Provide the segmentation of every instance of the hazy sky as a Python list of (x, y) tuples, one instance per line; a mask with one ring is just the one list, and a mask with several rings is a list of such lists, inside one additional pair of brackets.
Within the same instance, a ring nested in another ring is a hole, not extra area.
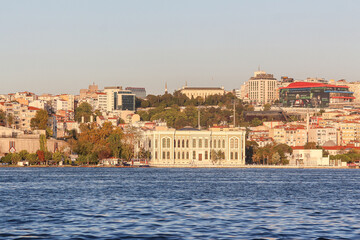
[(41, 1), (29, 0), (0, 0), (0, 73), (1, 93), (29, 90), (38, 93), (79, 93), (79, 88), (85, 88), (94, 81), (100, 87), (118, 85), (122, 86), (145, 87), (148, 93), (158, 94), (163, 93), (166, 81), (170, 91), (180, 88), (187, 81), (189, 86), (223, 86), (228, 90), (239, 88), (242, 83), (247, 80), (260, 65), (262, 70), (273, 73), (277, 79), (284, 75), (298, 79), (309, 77), (323, 77), (327, 79), (339, 79), (344, 78), (350, 81), (360, 81), (360, 1), (304, 0), (250, 0), (246, 1), (234, 0), (136, 0), (120, 1), (100, 0), (96, 1), (86, 0), (45, 0)]

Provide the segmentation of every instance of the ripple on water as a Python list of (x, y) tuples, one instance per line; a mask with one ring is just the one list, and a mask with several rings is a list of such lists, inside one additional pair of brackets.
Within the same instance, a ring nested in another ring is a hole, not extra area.
[(351, 170), (301, 169), (149, 169), (81, 168), (0, 168), (0, 219), (1, 223), (0, 238), (11, 239), (23, 238), (44, 239), (166, 239), (252, 239), (360, 239), (360, 221), (359, 206), (360, 191), (356, 184), (348, 184), (349, 178), (353, 182), (360, 180), (360, 172)]

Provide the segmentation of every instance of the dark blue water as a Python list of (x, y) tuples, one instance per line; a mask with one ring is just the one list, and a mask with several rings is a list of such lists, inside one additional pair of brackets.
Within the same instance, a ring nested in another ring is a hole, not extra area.
[(360, 170), (264, 169), (131, 169), (109, 168), (0, 168), (0, 239), (32, 238), (55, 239), (124, 239), (128, 238), (137, 239), (296, 239), (360, 239)]

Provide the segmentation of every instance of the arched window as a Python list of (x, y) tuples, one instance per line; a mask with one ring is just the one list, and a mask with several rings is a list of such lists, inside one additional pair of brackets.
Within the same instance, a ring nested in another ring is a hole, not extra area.
[(185, 152), (182, 152), (182, 159), (185, 159)]
[(167, 155), (167, 159), (170, 159), (170, 152), (168, 150)]
[(236, 137), (235, 142), (235, 148), (238, 148), (239, 146), (239, 141)]
[(178, 152), (178, 159), (180, 159), (180, 152)]
[(163, 138), (162, 141), (162, 148), (166, 148), (166, 138)]
[(221, 148), (221, 142), (219, 138), (218, 143), (218, 148)]
[(225, 140), (223, 140), (222, 143), (222, 147), (225, 148)]
[(230, 148), (234, 148), (234, 139), (230, 139)]
[(178, 147), (180, 148), (181, 147), (180, 142), (180, 138), (178, 141)]
[(205, 151), (205, 158), (207, 161), (208, 157), (208, 151)]
[(170, 148), (170, 138), (167, 138), (167, 148)]
[(182, 146), (184, 149), (185, 145), (185, 140), (182, 140)]
[(186, 152), (186, 159), (189, 159), (189, 152)]
[(238, 159), (238, 152), (235, 152), (235, 159)]
[(186, 140), (186, 147), (189, 148), (189, 140)]

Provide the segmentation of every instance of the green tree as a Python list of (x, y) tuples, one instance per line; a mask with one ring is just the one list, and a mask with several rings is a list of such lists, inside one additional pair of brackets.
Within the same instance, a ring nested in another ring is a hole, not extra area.
[(7, 121), (7, 125), (8, 127), (12, 127), (12, 126), (14, 122), (14, 118), (12, 114), (10, 112), (7, 116), (7, 120), (5, 121)]
[(272, 155), (271, 160), (271, 164), (273, 164), (277, 165), (281, 163), (281, 158), (279, 153), (277, 152), (276, 152)]
[(93, 114), (92, 108), (90, 104), (86, 102), (82, 102), (75, 110), (75, 119), (77, 122), (81, 122), (83, 116), (85, 122), (89, 122), (90, 120), (90, 116), (94, 115)]
[(41, 134), (39, 140), (40, 146), (40, 150), (44, 152), (47, 151), (47, 140), (45, 135), (43, 134)]
[(13, 153), (11, 156), (11, 163), (12, 165), (16, 165), (20, 160), (21, 162), (21, 158), (20, 154), (16, 153)]
[(317, 144), (314, 142), (308, 142), (304, 145), (304, 149), (317, 149)]
[(121, 142), (122, 138), (121, 134), (117, 133), (112, 133), (107, 139), (107, 141), (112, 152), (113, 157), (118, 158), (120, 157), (122, 147), (122, 143)]
[(31, 128), (34, 129), (46, 130), (47, 129), (48, 117), (48, 112), (45, 110), (41, 109), (37, 111), (34, 118), (31, 119), (30, 124)]
[(27, 160), (28, 154), (30, 154), (26, 151), (28, 150), (23, 150), (19, 152), (19, 153), (21, 160)]
[(263, 111), (270, 111), (272, 106), (270, 105), (272, 104), (267, 103), (263, 105)]
[(30, 153), (32, 154), (28, 154), (26, 158), (29, 162), (30, 165), (40, 164), (39, 163), (38, 155), (34, 153)]

